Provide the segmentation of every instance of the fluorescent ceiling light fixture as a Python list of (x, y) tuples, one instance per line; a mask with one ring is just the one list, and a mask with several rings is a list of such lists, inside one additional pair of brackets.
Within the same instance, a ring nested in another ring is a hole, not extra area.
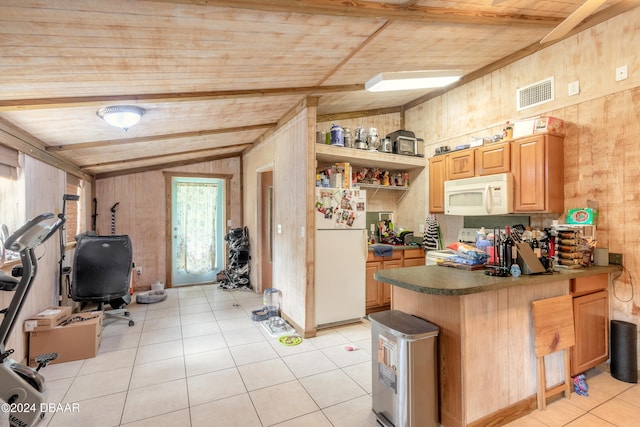
[(459, 80), (462, 76), (462, 70), (434, 70), (431, 71), (384, 72), (377, 75), (364, 84), (366, 90), (371, 92), (394, 91), (443, 87)]
[(126, 131), (131, 127), (138, 123), (145, 112), (144, 108), (132, 105), (119, 105), (115, 106), (109, 106), (101, 108), (97, 111), (97, 115), (108, 123), (109, 125), (120, 128)]

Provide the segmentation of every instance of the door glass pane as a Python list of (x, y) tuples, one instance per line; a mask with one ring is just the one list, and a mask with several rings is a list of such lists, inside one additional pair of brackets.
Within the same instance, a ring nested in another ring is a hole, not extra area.
[(217, 273), (223, 266), (222, 240), (223, 208), (224, 189), (223, 181), (218, 179), (190, 178), (173, 178), (173, 222), (172, 226), (173, 268), (173, 281), (174, 285), (213, 282)]

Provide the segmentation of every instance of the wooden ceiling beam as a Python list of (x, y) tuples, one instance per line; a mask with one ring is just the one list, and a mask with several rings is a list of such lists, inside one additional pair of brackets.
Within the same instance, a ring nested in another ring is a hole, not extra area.
[(398, 106), (400, 107), (391, 107), (379, 109), (369, 110), (355, 111), (339, 113), (335, 113), (319, 115), (317, 117), (317, 122), (323, 122), (345, 120), (358, 118), (365, 117), (369, 117), (387, 114), (402, 113), (404, 107)]
[(561, 22), (562, 18), (543, 16), (496, 12), (487, 10), (483, 11), (423, 6), (418, 5), (413, 1), (408, 1), (402, 4), (381, 3), (366, 1), (323, 0), (291, 0), (285, 1), (263, 0), (151, 0), (156, 2), (205, 6), (224, 7), (274, 12), (309, 14), (318, 14), (322, 15), (385, 19), (431, 23), (444, 23), (486, 25), (511, 25), (544, 27), (549, 28), (557, 25)]
[(139, 103), (150, 102), (156, 103), (169, 102), (182, 102), (209, 101), (227, 99), (250, 98), (269, 96), (306, 95), (317, 95), (327, 93), (346, 92), (364, 90), (364, 84), (352, 84), (348, 85), (336, 85), (301, 87), (254, 89), (240, 90), (164, 93), (107, 95), (28, 99), (0, 100), (0, 112), (40, 109), (65, 108), (87, 106), (91, 105), (101, 106), (106, 103), (127, 102)]
[(88, 182), (92, 182), (93, 176), (80, 169), (76, 165), (56, 154), (47, 152), (45, 144), (37, 138), (0, 117), (0, 139), (5, 144), (25, 154), (59, 169), (69, 173)]
[(164, 159), (172, 157), (190, 155), (204, 153), (208, 152), (213, 153), (206, 157), (214, 156), (217, 151), (233, 149), (235, 151), (240, 152), (252, 144), (250, 143), (244, 143), (242, 144), (238, 144), (212, 148), (206, 148), (166, 154), (130, 158), (118, 160), (85, 165), (81, 165), (80, 169), (84, 170), (115, 165), (124, 165), (135, 162), (151, 160)]
[(240, 153), (235, 152), (219, 155), (213, 155), (208, 157), (185, 160), (181, 160), (159, 164), (109, 172), (99, 173), (95, 175), (95, 180), (126, 175), (170, 168), (189, 165), (193, 164), (225, 159), (239, 157)]
[(265, 123), (261, 124), (227, 128), (203, 130), (177, 133), (171, 134), (165, 134), (141, 137), (96, 141), (64, 145), (50, 146), (45, 149), (48, 151), (72, 151), (84, 149), (100, 148), (119, 145), (123, 145), (150, 142), (155, 142), (165, 140), (200, 137), (204, 136), (228, 133), (232, 133), (268, 129), (275, 127), (278, 123)]

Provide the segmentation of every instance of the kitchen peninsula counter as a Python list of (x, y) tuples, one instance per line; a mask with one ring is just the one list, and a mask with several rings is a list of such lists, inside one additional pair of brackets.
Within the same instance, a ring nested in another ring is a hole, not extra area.
[(551, 274), (525, 275), (518, 277), (499, 277), (486, 275), (483, 270), (470, 271), (461, 269), (438, 266), (420, 266), (397, 269), (379, 270), (374, 275), (375, 279), (391, 285), (421, 293), (439, 295), (462, 295), (496, 290), (505, 288), (527, 286), (544, 283), (558, 282), (574, 278), (621, 271), (619, 266), (611, 265), (609, 266), (596, 266), (579, 269), (560, 269), (556, 272)]
[[(438, 361), (440, 423), (447, 427), (503, 425), (536, 409), (536, 359), (533, 344), (531, 303), (537, 300), (569, 294), (571, 279), (601, 274), (614, 274), (620, 270), (618, 266), (596, 267), (572, 270), (561, 270), (553, 274), (513, 277), (497, 277), (485, 275), (483, 271), (471, 271), (439, 266), (418, 266), (375, 271), (375, 279), (391, 285), (391, 308), (420, 317), (438, 326), (439, 334), (437, 339)], [(563, 360), (561, 352), (546, 357), (547, 384), (552, 385), (561, 383), (563, 379)]]

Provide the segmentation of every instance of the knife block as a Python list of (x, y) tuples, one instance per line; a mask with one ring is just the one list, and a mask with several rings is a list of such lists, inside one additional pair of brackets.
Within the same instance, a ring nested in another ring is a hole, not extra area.
[(547, 271), (546, 270), (531, 248), (527, 243), (516, 242), (517, 252), (517, 259), (516, 261), (520, 268), (523, 274), (527, 275), (543, 273)]

